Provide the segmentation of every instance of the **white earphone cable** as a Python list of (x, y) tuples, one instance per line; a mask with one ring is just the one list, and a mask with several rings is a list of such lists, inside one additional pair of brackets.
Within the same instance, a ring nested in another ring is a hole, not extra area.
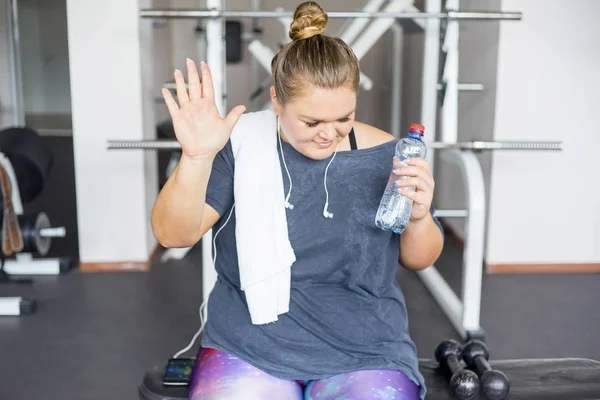
[[(206, 308), (208, 296), (207, 298), (201, 305), (199, 309), (200, 327), (199, 329), (193, 337), (190, 343), (186, 347), (175, 354), (172, 358), (176, 358), (190, 350), (203, 330), (206, 322), (203, 316), (203, 312)], [(217, 256), (216, 243), (216, 239), (221, 230), (226, 226), (230, 219), (233, 213), (235, 207), (234, 203), (229, 214), (229, 215), (224, 223), (218, 230), (214, 236), (212, 246), (214, 255), (213, 258), (213, 267), (215, 264)]]
[(278, 137), (278, 142), (284, 167), (286, 171), (288, 177), (289, 183), (289, 187), (288, 192), (285, 199), (285, 207), (293, 211), (294, 205), (288, 202), (291, 195), (292, 188), (293, 186), (291, 176), (286, 163), (282, 145), (280, 130), (279, 123), (279, 118), (277, 124), (278, 125), (278, 129), (277, 133)]
[(328, 212), (328, 203), (329, 195), (327, 185), (327, 174), (329, 167), (333, 161), (337, 153), (339, 145), (339, 143), (338, 143), (331, 159), (327, 165), (325, 170), (324, 177), (324, 187), (326, 194), (326, 200), (323, 211), (323, 216), (326, 218), (333, 218), (333, 213)]
[[(207, 302), (205, 300), (201, 305), (199, 309), (200, 324), (200, 328), (193, 337), (190, 343), (186, 347), (175, 354), (172, 358), (177, 358), (181, 355), (190, 350), (203, 330), (206, 322), (203, 316), (203, 310), (205, 310)], [(323, 211), (323, 216), (326, 218), (333, 218), (333, 213), (328, 212), (328, 203), (329, 195), (327, 187), (327, 174), (329, 167), (332, 163), (338, 151), (339, 143), (338, 143), (331, 159), (326, 167), (324, 175), (324, 186), (326, 194), (326, 199)], [(278, 123), (278, 140), (284, 167), (288, 176), (289, 182), (289, 189), (285, 201), (286, 208), (293, 209), (293, 205), (289, 203), (289, 199), (292, 189), (292, 181), (290, 173), (287, 166), (283, 152), (281, 137), (279, 130), (279, 121)], [(216, 241), (217, 236), (229, 221), (233, 213), (235, 207), (235, 203), (231, 209), (229, 214), (226, 220), (213, 237), (212, 249), (214, 254), (213, 259), (213, 266), (215, 265), (217, 256)]]

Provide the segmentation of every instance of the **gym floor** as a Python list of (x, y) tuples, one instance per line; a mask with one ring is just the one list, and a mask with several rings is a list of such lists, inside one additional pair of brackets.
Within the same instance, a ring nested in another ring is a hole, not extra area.
[[(32, 316), (0, 317), (0, 399), (19, 399), (42, 398), (50, 400), (76, 399), (81, 400), (118, 399), (128, 400), (137, 398), (137, 388), (145, 371), (153, 365), (162, 362), (187, 345), (198, 328), (198, 307), (201, 302), (201, 249), (199, 245), (183, 260), (154, 264), (149, 272), (103, 273), (83, 273), (75, 270), (64, 276), (36, 277), (33, 286), (0, 285), (0, 295), (32, 297), (38, 301), (38, 311)], [(572, 275), (484, 275), (481, 323), (487, 333), (486, 340), (494, 359), (529, 358), (580, 357), (600, 360), (600, 348), (597, 344), (600, 327), (600, 315), (597, 311), (600, 274)], [(409, 311), (410, 328), (421, 358), (431, 358), (438, 343), (445, 338), (458, 338), (451, 325), (413, 271), (399, 270), (398, 280), (404, 291)], [(28, 206), (32, 208), (44, 206), (51, 219), (74, 229), (74, 189), (72, 177), (72, 151), (66, 138), (49, 138), (59, 157), (49, 184), (53, 187)], [(437, 267), (455, 289), (460, 289), (462, 251), (452, 239), (448, 238)], [(51, 251), (59, 256), (78, 256), (72, 242), (57, 242)], [(48, 208), (60, 199), (63, 207)]]

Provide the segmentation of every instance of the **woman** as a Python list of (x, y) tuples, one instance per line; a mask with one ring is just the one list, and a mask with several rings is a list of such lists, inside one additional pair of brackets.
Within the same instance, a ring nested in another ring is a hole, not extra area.
[[(209, 67), (201, 63), (202, 86), (194, 63), (188, 59), (188, 92), (181, 71), (175, 71), (178, 103), (167, 90), (162, 90), (182, 149), (182, 159), (156, 200), (151, 218), (155, 236), (164, 247), (187, 247), (193, 245), (212, 227), (219, 232), (216, 242), (218, 279), (209, 299), (208, 317), (190, 391), (190, 399), (407, 399), (424, 399), (425, 387), (418, 366), (416, 348), (409, 335), (404, 298), (395, 280), (398, 264), (415, 271), (431, 265), (441, 253), (443, 236), (438, 222), (432, 216), (433, 179), (425, 160), (416, 159), (401, 167), (394, 155), (396, 141), (390, 134), (354, 120), (359, 80), (359, 63), (349, 46), (339, 39), (323, 35), (328, 18), (319, 5), (307, 1), (298, 7), (290, 30), (291, 41), (272, 60), (273, 86), (271, 90), (272, 107), (278, 118), (278, 148), (287, 201), (295, 206), (286, 209), (289, 239), (297, 258), (292, 267), (289, 311), (279, 316), (277, 322), (258, 326), (251, 321), (240, 281), (235, 237), (234, 188), (234, 158), (229, 135), (246, 108), (237, 106), (223, 119), (217, 113)], [(414, 201), (409, 223), (402, 235), (378, 229), (373, 221), (391, 169), (398, 177), (398, 189)], [(323, 214), (324, 201), (336, 217), (327, 219)], [(403, 191), (404, 186), (415, 186), (417, 191)]]

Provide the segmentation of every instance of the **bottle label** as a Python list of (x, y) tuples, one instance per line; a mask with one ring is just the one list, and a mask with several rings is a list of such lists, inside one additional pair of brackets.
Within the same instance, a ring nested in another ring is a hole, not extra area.
[(403, 153), (408, 154), (413, 154), (417, 155), (421, 153), (421, 146), (415, 145), (409, 145), (405, 147)]

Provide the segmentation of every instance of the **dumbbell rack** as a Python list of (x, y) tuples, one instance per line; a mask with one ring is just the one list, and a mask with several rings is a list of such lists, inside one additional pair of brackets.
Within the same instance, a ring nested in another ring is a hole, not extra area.
[[(31, 253), (18, 253), (14, 259), (9, 259), (5, 260), (3, 268), (6, 273), (10, 275), (54, 275), (60, 273), (61, 269), (61, 260), (57, 258), (34, 259)], [(0, 297), (0, 316), (15, 316), (34, 313), (35, 307), (35, 300), (17, 296), (15, 297)], [(23, 205), (21, 199), (19, 188), (15, 173), (11, 162), (4, 154), (0, 153), (0, 163), (5, 169), (10, 178), (12, 189), (12, 201), (14, 209), (16, 215), (23, 215)], [(40, 230), (39, 235), (45, 237), (64, 237), (66, 232), (64, 227), (51, 227)]]

